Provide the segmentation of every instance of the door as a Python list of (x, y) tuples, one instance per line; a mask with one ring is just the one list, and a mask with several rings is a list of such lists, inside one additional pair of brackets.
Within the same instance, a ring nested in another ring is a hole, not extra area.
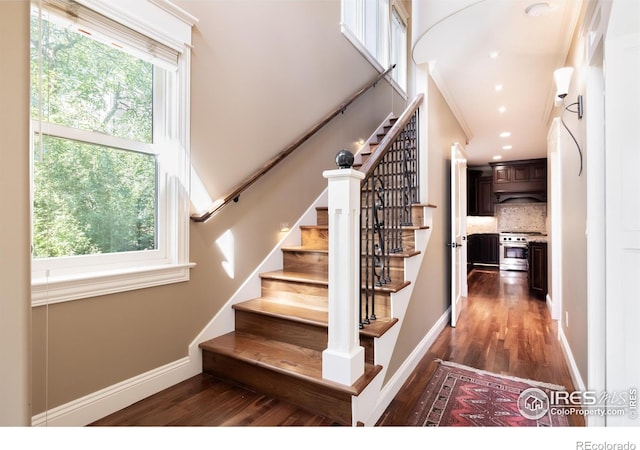
[(467, 273), (466, 228), (467, 188), (466, 184), (467, 162), (465, 151), (460, 144), (455, 143), (451, 149), (451, 240), (449, 244), (451, 251), (451, 326), (455, 327), (462, 308), (462, 299), (467, 296)]
[(640, 422), (640, 412), (637, 402), (640, 374), (640, 363), (637, 346), (640, 341), (640, 302), (637, 295), (640, 290), (640, 209), (638, 203), (640, 188), (640, 178), (637, 171), (640, 166), (640, 128), (638, 124), (640, 120), (640, 83), (640, 21), (638, 17), (640, 9), (637, 2), (612, 2), (610, 22), (605, 44), (605, 109), (606, 125), (605, 129), (606, 205), (605, 223), (606, 235), (605, 250), (606, 272), (606, 313), (606, 375), (606, 393), (620, 392), (627, 393), (630, 407), (628, 413), (622, 416), (605, 416), (606, 426), (638, 426)]

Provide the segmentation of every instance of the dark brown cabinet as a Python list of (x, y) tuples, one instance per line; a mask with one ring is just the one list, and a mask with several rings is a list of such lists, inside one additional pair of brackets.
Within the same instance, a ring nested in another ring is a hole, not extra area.
[(536, 159), (490, 163), (492, 170), (492, 188), (495, 199), (498, 203), (513, 198), (533, 197), (541, 201), (546, 201), (547, 193), (547, 158)]
[(468, 237), (468, 251), (467, 255), (468, 265), (468, 269), (479, 266), (489, 267), (493, 267), (497, 268), (499, 265), (499, 235), (494, 233), (480, 233), (476, 234), (473, 234)]
[(482, 216), (494, 216), (494, 203), (492, 177), (490, 176), (478, 177), (477, 184), (477, 215)]
[(469, 169), (467, 173), (467, 215), (472, 216), (494, 216), (494, 202), (492, 176), (488, 175), (485, 176), (481, 170)]
[(478, 178), (482, 175), (481, 171), (469, 168), (467, 171), (467, 216), (476, 216), (478, 211), (477, 200), (477, 182)]
[(548, 291), (547, 252), (547, 242), (529, 242), (529, 271), (528, 275), (529, 281), (529, 287), (531, 291), (540, 297), (545, 298)]

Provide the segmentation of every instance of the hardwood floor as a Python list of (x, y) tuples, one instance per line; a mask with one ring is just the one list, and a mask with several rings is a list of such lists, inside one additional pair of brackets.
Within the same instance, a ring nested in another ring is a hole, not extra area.
[[(474, 270), (469, 276), (469, 296), (464, 302), (463, 310), (456, 328), (446, 327), (379, 420), (377, 426), (404, 426), (415, 409), (414, 401), (418, 398), (437, 366), (436, 358), (456, 362), (492, 372), (564, 385), (571, 392), (573, 387), (557, 336), (556, 324), (551, 320), (545, 302), (529, 295), (525, 273)], [(232, 385), (205, 374), (201, 374), (95, 422), (92, 426), (327, 426), (336, 425), (332, 420), (312, 414), (295, 406)], [(581, 417), (570, 417), (570, 424), (576, 426), (584, 425)]]
[(198, 375), (93, 423), (92, 426), (324, 426), (333, 425), (333, 421), (313, 414), (285, 402), (264, 396), (217, 379), (211, 375), (203, 373)]
[[(475, 270), (468, 276), (469, 294), (464, 303), (461, 315), (456, 328), (447, 327), (440, 335), (379, 420), (377, 426), (397, 426), (404, 425), (415, 409), (414, 403), (437, 368), (436, 358), (443, 359), (500, 374), (564, 385), (570, 393), (574, 388), (557, 336), (557, 325), (551, 318), (545, 302), (529, 294), (527, 284), (526, 272), (503, 272), (487, 270)], [(568, 423), (572, 426), (585, 426), (581, 416), (571, 416)]]

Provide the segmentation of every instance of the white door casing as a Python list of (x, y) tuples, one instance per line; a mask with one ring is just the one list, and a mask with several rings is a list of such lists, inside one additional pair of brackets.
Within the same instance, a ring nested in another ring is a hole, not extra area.
[[(637, 352), (640, 339), (640, 302), (637, 295), (640, 290), (640, 178), (637, 171), (640, 166), (640, 75), (640, 5), (636, 2), (613, 1), (605, 45), (605, 85), (606, 207), (606, 241), (605, 245), (606, 275), (606, 394), (623, 393), (637, 397), (640, 386), (640, 357)], [(640, 409), (637, 404), (631, 404), (627, 414), (620, 416), (609, 416), (605, 418), (607, 426), (638, 426)]]
[(455, 327), (462, 308), (462, 299), (467, 296), (467, 249), (466, 231), (467, 197), (466, 176), (467, 160), (464, 148), (456, 142), (451, 148), (451, 240), (449, 244), (451, 251), (451, 326)]

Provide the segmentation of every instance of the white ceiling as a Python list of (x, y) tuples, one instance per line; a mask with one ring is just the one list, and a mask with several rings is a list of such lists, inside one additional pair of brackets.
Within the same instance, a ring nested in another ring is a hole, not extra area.
[[(581, 6), (582, 0), (485, 0), (476, 2), (436, 23), (423, 33), (414, 46), (413, 57), (417, 64), (430, 63), (432, 76), (468, 136), (466, 147), (469, 165), (483, 165), (493, 161), (493, 155), (502, 155), (502, 161), (546, 157), (546, 140), (550, 115), (558, 113), (554, 108), (555, 87), (552, 72), (564, 64)], [(536, 17), (524, 13), (527, 6), (545, 1), (549, 6), (545, 14)], [(512, 137), (500, 138), (500, 133), (509, 131)], [(499, 53), (494, 60), (488, 55), (495, 50)], [(513, 145), (511, 150), (503, 150), (504, 145)], [(497, 92), (495, 86), (502, 84), (502, 91)], [(498, 112), (501, 106), (505, 106), (505, 113)]]

